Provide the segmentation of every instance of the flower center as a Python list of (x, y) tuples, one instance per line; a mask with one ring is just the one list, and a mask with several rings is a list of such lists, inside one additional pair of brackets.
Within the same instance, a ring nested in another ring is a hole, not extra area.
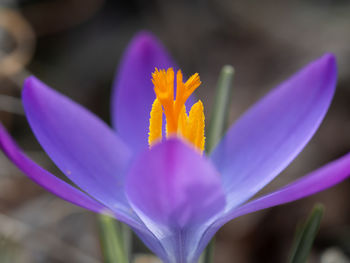
[(185, 103), (191, 94), (200, 86), (201, 82), (198, 73), (196, 73), (189, 78), (184, 84), (183, 81), (183, 76), (180, 70), (177, 71), (176, 78), (176, 99), (174, 99), (174, 71), (171, 67), (167, 70), (159, 70), (156, 68), (154, 73), (152, 73), (152, 80), (156, 97), (153, 103), (150, 115), (149, 136), (148, 140), (150, 148), (151, 147), (162, 139), (162, 127), (163, 111), (166, 118), (166, 137), (177, 136), (185, 139), (193, 145), (197, 149), (203, 152), (204, 148), (205, 140), (204, 132), (205, 120), (203, 104), (200, 100), (192, 106), (192, 107), (188, 115), (186, 111)]

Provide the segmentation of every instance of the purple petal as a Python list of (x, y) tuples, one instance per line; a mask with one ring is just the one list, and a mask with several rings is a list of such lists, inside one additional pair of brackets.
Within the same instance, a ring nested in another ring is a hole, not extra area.
[(141, 231), (137, 229), (133, 228), (133, 230), (136, 234), (149, 249), (155, 254), (164, 262), (169, 262), (167, 253), (163, 246), (163, 245), (159, 239), (154, 235), (153, 234), (146, 231)]
[(214, 151), (212, 158), (222, 176), (224, 187), (228, 197), (228, 210), (247, 200), (273, 179), (297, 156), (313, 135), (319, 126), (327, 111), (334, 93), (336, 82), (336, 66), (334, 56), (327, 54), (308, 65), (288, 80), (273, 90), (244, 114), (229, 130), (223, 139)]
[(278, 190), (243, 205), (225, 216), (224, 220), (230, 220), (242, 215), (282, 204), (283, 204), (297, 200), (316, 193), (331, 187), (341, 182), (350, 176), (350, 152), (342, 157), (318, 169), (288, 185)]
[(160, 224), (182, 228), (186, 225), (204, 221), (211, 217), (220, 211), (225, 201), (220, 181), (220, 178), (214, 167), (203, 157), (179, 140), (175, 139), (171, 139), (159, 144), (142, 154), (140, 158), (136, 160), (128, 174), (126, 188), (127, 195), (133, 206), (137, 208), (148, 217), (154, 221)]
[(30, 178), (42, 187), (63, 199), (74, 204), (95, 212), (99, 212), (108, 209), (96, 201), (92, 199), (82, 192), (71, 186), (65, 182), (58, 178), (54, 176), (50, 173), (39, 166), (25, 155), (21, 151), (17, 146), (5, 129), (0, 122), (0, 145), (1, 149), (12, 162), (24, 173)]
[(137, 220), (124, 216), (124, 214), (117, 211), (111, 211), (106, 207), (79, 190), (53, 175), (34, 162), (21, 151), (0, 122), (0, 148), (11, 161), (25, 174), (32, 180), (45, 189), (59, 197), (71, 203), (94, 212), (101, 213), (109, 213), (119, 220), (131, 226), (136, 229), (146, 237), (144, 238), (151, 238), (151, 234), (147, 231), (146, 227)]
[(72, 180), (76, 185), (112, 210), (124, 211), (127, 216), (130, 216), (130, 208), (125, 197), (124, 186), (124, 177), (126, 166), (129, 161), (130, 153), (128, 149), (112, 130), (94, 115), (68, 98), (51, 89), (34, 77), (30, 77), (25, 82), (22, 96), (25, 112), (32, 129), (38, 140), (47, 153), (64, 174)]
[(134, 37), (124, 55), (121, 63), (119, 67), (118, 74), (116, 79), (112, 96), (112, 119), (113, 125), (122, 139), (129, 144), (130, 147), (136, 151), (147, 148), (148, 138), (149, 116), (150, 112), (155, 96), (153, 89), (153, 85), (151, 81), (151, 73), (155, 71), (155, 67), (164, 68), (175, 67), (175, 64), (159, 41), (152, 35), (146, 32), (141, 32)]
[(152, 149), (143, 153), (133, 165), (127, 178), (126, 191), (131, 204), (133, 208), (138, 215), (148, 227), (161, 241), (167, 252), (170, 262), (174, 257), (179, 263), (183, 259), (188, 257), (193, 250), (192, 244), (194, 243), (199, 231), (213, 218), (220, 214), (225, 205), (225, 198), (222, 189), (220, 178), (214, 167), (206, 158), (201, 156), (191, 148), (178, 139), (170, 139), (153, 147)]
[(224, 224), (233, 219), (243, 215), (271, 207), (283, 204), (297, 200), (319, 192), (335, 185), (350, 177), (350, 152), (344, 156), (318, 169), (288, 185), (276, 191), (249, 202), (227, 213), (208, 228), (208, 230), (202, 238), (200, 243), (197, 247), (196, 255), (200, 255), (201, 252), (205, 247), (213, 236)]

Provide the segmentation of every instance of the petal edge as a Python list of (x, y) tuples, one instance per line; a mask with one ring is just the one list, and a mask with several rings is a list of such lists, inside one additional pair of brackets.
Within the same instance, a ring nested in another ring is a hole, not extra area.
[(153, 89), (153, 85), (151, 81), (151, 73), (154, 72), (155, 67), (162, 68), (166, 68), (175, 67), (175, 63), (159, 40), (149, 32), (144, 31), (137, 34), (131, 41), (118, 68), (118, 73), (115, 80), (113, 89), (111, 105), (112, 122), (119, 135), (134, 151), (139, 152), (140, 150), (147, 149), (149, 120), (149, 115), (155, 96)]
[(67, 97), (50, 88), (33, 76), (26, 79), (22, 93), (22, 98), (26, 116), (34, 134), (45, 151), (61, 171), (73, 182), (81, 189), (112, 210), (118, 209), (124, 211), (126, 216), (129, 212), (129, 207), (126, 199), (124, 195), (124, 170), (128, 164), (130, 156), (130, 152), (128, 148), (108, 126), (96, 116), (84, 108)]
[(222, 175), (224, 185), (230, 204), (228, 210), (246, 201), (261, 189), (280, 173), (300, 152), (311, 138), (321, 123), (329, 107), (335, 90), (336, 78), (336, 65), (334, 55), (327, 54), (317, 60), (309, 64), (289, 79), (270, 92), (246, 112), (229, 130), (212, 154), (212, 158)]
[(63, 181), (42, 168), (26, 156), (22, 152), (15, 143), (0, 122), (0, 148), (11, 161), (24, 173), (31, 179), (38, 184), (50, 192), (67, 201), (76, 205), (92, 211), (98, 213), (104, 210), (108, 209), (98, 202), (92, 199), (82, 192)]

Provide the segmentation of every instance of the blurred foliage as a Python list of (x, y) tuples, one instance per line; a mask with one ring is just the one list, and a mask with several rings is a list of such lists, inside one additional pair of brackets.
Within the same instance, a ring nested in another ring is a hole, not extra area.
[(5, 263), (10, 263), (17, 262), (16, 257), (18, 248), (14, 242), (9, 239), (5, 237), (1, 237), (0, 235), (0, 262)]
[(309, 255), (315, 238), (318, 232), (323, 215), (324, 211), (324, 207), (320, 204), (315, 205), (312, 211), (307, 220), (303, 225), (299, 226), (296, 232), (291, 253), (290, 263), (305, 263)]

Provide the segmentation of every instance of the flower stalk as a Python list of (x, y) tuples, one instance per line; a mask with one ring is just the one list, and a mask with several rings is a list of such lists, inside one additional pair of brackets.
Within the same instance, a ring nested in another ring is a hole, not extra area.
[[(230, 106), (232, 85), (234, 76), (234, 68), (230, 65), (225, 65), (221, 70), (218, 81), (217, 86), (217, 90), (215, 99), (214, 104), (212, 110), (212, 115), (210, 120), (209, 129), (207, 133), (207, 137), (206, 152), (210, 153), (211, 151), (220, 140), (224, 133), (227, 127), (228, 122), (229, 106)], [(203, 254), (203, 263), (209, 263), (213, 262), (214, 256), (215, 238), (214, 236), (208, 245)]]
[(125, 227), (122, 223), (117, 221), (111, 217), (103, 214), (98, 215), (100, 235), (102, 253), (104, 259), (104, 263), (128, 263), (129, 261), (128, 249), (130, 246), (130, 230)]
[(225, 65), (222, 69), (219, 77), (217, 87), (217, 91), (212, 111), (209, 127), (207, 134), (206, 152), (210, 153), (215, 146), (220, 140), (224, 132), (228, 125), (228, 119), (229, 109), (231, 98), (232, 83), (234, 76), (234, 68), (230, 65)]

